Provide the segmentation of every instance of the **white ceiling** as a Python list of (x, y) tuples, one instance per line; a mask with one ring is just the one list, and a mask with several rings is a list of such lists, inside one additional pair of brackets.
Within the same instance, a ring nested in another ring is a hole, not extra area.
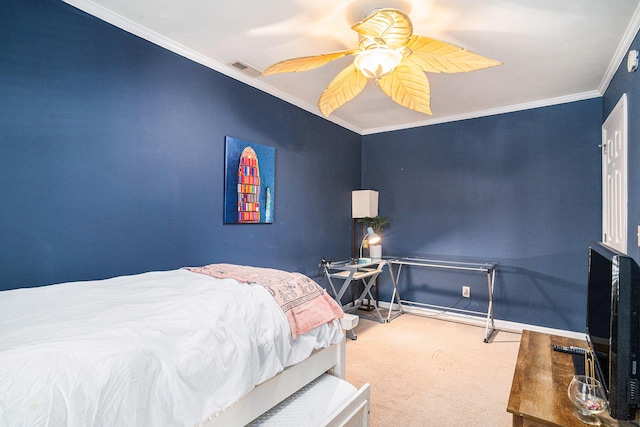
[(317, 107), (317, 100), (330, 81), (354, 57), (346, 57), (312, 71), (251, 78), (228, 64), (239, 60), (259, 70), (281, 60), (347, 49), (357, 46), (357, 35), (350, 27), (376, 8), (396, 7), (408, 14), (412, 20), (415, 34), (436, 38), (503, 62), (502, 66), (461, 74), (427, 74), (431, 84), (433, 117), (400, 107), (388, 98), (371, 81), (360, 95), (331, 114), (327, 119), (361, 134), (368, 134), (518, 110), (601, 96), (619, 65), (640, 25), (640, 0), (286, 0), (63, 0), (68, 3), (114, 25), (322, 117)]

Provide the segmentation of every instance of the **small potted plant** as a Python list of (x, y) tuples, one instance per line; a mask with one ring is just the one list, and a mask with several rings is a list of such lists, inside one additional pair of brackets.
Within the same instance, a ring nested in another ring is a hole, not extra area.
[(389, 225), (390, 221), (389, 217), (376, 216), (374, 217), (367, 217), (358, 219), (358, 222), (366, 224), (367, 227), (372, 227), (375, 233), (379, 234), (383, 231), (385, 227)]

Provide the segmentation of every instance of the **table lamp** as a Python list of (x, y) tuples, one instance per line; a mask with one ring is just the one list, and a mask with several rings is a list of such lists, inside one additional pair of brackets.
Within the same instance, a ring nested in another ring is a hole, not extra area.
[(364, 237), (361, 243), (360, 248), (360, 258), (364, 257), (363, 256), (363, 250), (364, 242), (368, 240), (368, 244), (373, 244), (377, 243), (382, 239), (379, 235), (375, 233), (372, 227), (368, 227), (367, 229), (367, 233)]

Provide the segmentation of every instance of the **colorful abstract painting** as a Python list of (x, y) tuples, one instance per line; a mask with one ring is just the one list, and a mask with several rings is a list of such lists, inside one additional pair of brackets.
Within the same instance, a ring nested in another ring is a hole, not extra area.
[(225, 184), (224, 223), (239, 223), (243, 224), (272, 223), (274, 215), (274, 174), (275, 148), (242, 140), (227, 136), (225, 142)]

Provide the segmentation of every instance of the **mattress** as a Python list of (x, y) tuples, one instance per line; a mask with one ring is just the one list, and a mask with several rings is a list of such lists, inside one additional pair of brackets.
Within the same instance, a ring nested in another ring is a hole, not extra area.
[(173, 426), (196, 425), (209, 416), (230, 406), (260, 383), (306, 358), (316, 349), (326, 347), (344, 338), (338, 321), (323, 325), (294, 340), (284, 312), (263, 286), (242, 284), (230, 279), (222, 280), (180, 269), (164, 272), (153, 272), (98, 281), (80, 282), (0, 292), (0, 426), (80, 425), (85, 426)]
[(314, 427), (323, 425), (332, 414), (343, 404), (356, 394), (357, 390), (353, 385), (332, 375), (324, 374), (308, 384), (278, 405), (262, 415), (248, 425), (254, 427)]

